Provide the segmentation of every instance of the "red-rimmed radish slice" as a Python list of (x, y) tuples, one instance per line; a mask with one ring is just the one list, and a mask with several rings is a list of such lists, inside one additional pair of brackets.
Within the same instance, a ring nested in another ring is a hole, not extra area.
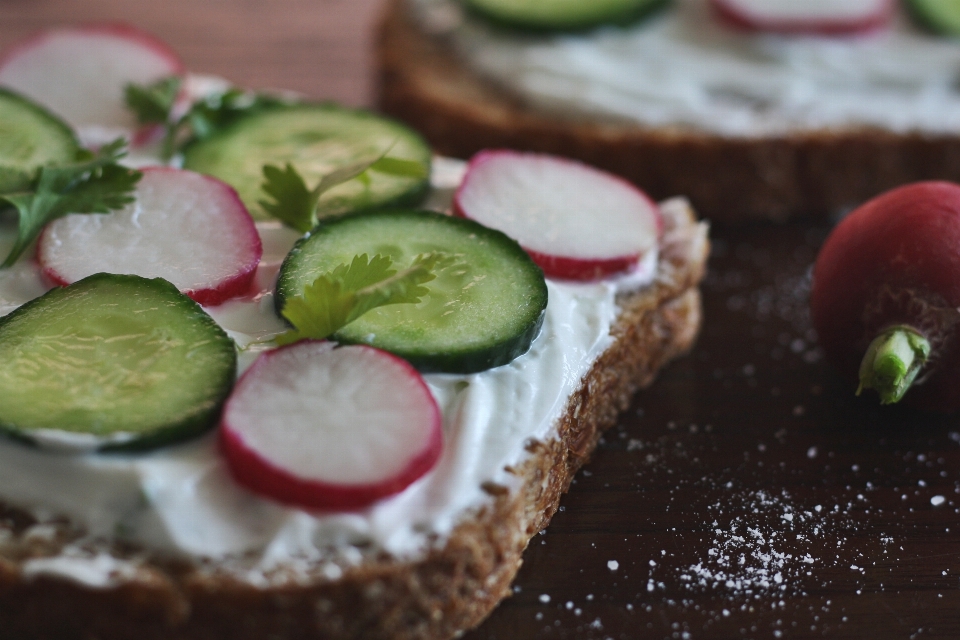
[(51, 110), (77, 129), (86, 143), (101, 144), (120, 135), (129, 135), (133, 143), (148, 141), (150, 137), (148, 130), (139, 130), (134, 115), (125, 105), (124, 90), (127, 83), (148, 84), (168, 76), (185, 74), (185, 68), (177, 55), (165, 44), (149, 34), (127, 25), (110, 24), (57, 28), (42, 32), (16, 45), (0, 58), (0, 84), (26, 96)]
[(846, 34), (875, 30), (889, 23), (895, 11), (894, 0), (709, 0), (719, 15), (733, 25), (752, 30), (786, 33)]
[(135, 191), (135, 202), (109, 214), (72, 214), (53, 221), (45, 227), (38, 242), (37, 257), (44, 275), (56, 284), (66, 285), (98, 272), (133, 274), (149, 278), (162, 277), (202, 305), (215, 305), (249, 290), (262, 254), (262, 245), (253, 220), (233, 189), (215, 178), (179, 169), (154, 167), (145, 169)]
[(470, 161), (465, 177), (454, 197), (454, 212), (507, 234), (519, 243), (548, 276), (578, 280), (592, 280), (631, 270), (643, 256), (657, 248), (661, 220), (658, 206), (644, 193), (623, 179), (572, 160), (548, 155), (494, 150), (479, 153)]
[(225, 407), (220, 430), (223, 451), (236, 481), (257, 493), (300, 507), (330, 510), (356, 510), (403, 490), (435, 466), (442, 449), (442, 418), (438, 406), (419, 373), (401, 358), (367, 346), (334, 347), (330, 342), (304, 341), (262, 354), (239, 381)]

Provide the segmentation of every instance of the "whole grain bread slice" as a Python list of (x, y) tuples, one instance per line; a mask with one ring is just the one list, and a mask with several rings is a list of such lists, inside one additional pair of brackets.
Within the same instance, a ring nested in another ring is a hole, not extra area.
[(749, 219), (781, 220), (794, 216), (828, 217), (895, 186), (922, 179), (960, 180), (960, 133), (948, 135), (899, 134), (877, 128), (857, 127), (799, 132), (781, 136), (753, 138), (720, 136), (680, 126), (653, 128), (597, 116), (564, 115), (529, 106), (508, 91), (470, 70), (444, 38), (426, 33), (413, 17), (407, 0), (390, 0), (378, 32), (379, 108), (418, 129), (440, 153), (466, 159), (481, 149), (498, 147), (547, 152), (576, 158), (627, 177), (657, 199), (685, 193), (702, 216), (721, 222), (738, 222)]
[(521, 564), (523, 551), (533, 535), (547, 525), (576, 471), (587, 461), (603, 430), (611, 426), (637, 389), (649, 384), (663, 364), (690, 349), (701, 323), (699, 286), (709, 249), (705, 224), (697, 222), (687, 202), (679, 199), (664, 203), (664, 230), (655, 282), (647, 288), (618, 297), (619, 314), (611, 330), (614, 341), (594, 363), (570, 398), (549, 439), (527, 442), (525, 462), (509, 471), (519, 479), (519, 490), (488, 484), (489, 502), (478, 511), (465, 514), (448, 538), (438, 541), (417, 560), (399, 560), (373, 551), (335, 577), (318, 565), (283, 568), (253, 576), (242, 557), (226, 562), (186, 562), (156, 557), (148, 551), (107, 541), (82, 542), (82, 555), (106, 563), (122, 563), (109, 583), (97, 588), (30, 569), (31, 563), (61, 556), (69, 546), (74, 554), (83, 535), (67, 522), (39, 523), (23, 512), (0, 505), (0, 638), (22, 640), (252, 640), (340, 638), (349, 639), (448, 639), (480, 623), (510, 591), (509, 587)]

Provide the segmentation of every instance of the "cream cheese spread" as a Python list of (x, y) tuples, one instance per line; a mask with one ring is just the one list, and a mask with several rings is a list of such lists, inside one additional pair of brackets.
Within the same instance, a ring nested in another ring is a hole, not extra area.
[[(448, 534), (459, 521), (491, 499), (482, 487), (489, 482), (511, 489), (517, 481), (505, 468), (523, 461), (528, 440), (549, 438), (554, 421), (564, 412), (568, 398), (598, 356), (611, 344), (610, 328), (618, 312), (616, 293), (643, 287), (654, 279), (658, 257), (651, 252), (634, 273), (598, 283), (582, 284), (548, 281), (549, 299), (544, 328), (529, 352), (507, 365), (473, 375), (432, 374), (425, 377), (444, 414), (445, 447), (437, 467), (405, 491), (356, 513), (316, 513), (288, 507), (252, 494), (234, 483), (218, 451), (215, 433), (179, 445), (139, 454), (66, 453), (35, 449), (0, 438), (0, 501), (32, 511), (42, 522), (62, 516), (86, 530), (88, 539), (121, 539), (162, 554), (218, 560), (244, 556), (253, 582), (273, 567), (321, 566), (328, 577), (338, 578), (343, 562), (360, 562), (360, 547), (412, 558)], [(273, 312), (272, 287), (280, 263), (298, 235), (277, 223), (259, 223), (265, 251), (256, 281), (259, 294), (206, 309), (241, 346), (241, 370), (250, 364), (269, 338), (285, 329)], [(25, 576), (54, 575), (95, 587), (109, 586), (131, 575), (131, 566), (101, 553), (90, 557), (73, 546), (57, 557), (32, 560), (24, 568)], [(25, 257), (14, 268), (0, 271), (0, 313), (6, 313), (46, 290), (35, 263)], [(444, 208), (464, 169), (463, 163), (440, 158), (435, 162), (433, 207)], [(0, 251), (11, 242), (12, 224), (0, 228)], [(665, 202), (663, 207), (687, 207), (683, 200)]]
[(960, 128), (960, 42), (921, 32), (901, 13), (887, 29), (850, 37), (748, 33), (724, 25), (712, 12), (706, 0), (675, 0), (668, 9), (648, 20), (626, 27), (604, 27), (582, 34), (532, 35), (499, 29), (464, 13), (453, 0), (413, 0), (424, 31), (449, 39), (466, 64), (537, 107), (569, 114), (613, 118), (652, 127), (683, 127), (733, 137), (765, 137), (805, 131), (855, 127), (874, 127), (893, 132), (956, 135)]

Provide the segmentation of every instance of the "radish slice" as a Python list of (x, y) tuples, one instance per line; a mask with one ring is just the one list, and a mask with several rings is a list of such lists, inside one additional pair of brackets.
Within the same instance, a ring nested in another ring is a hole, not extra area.
[(486, 226), (502, 231), (519, 243), (548, 276), (578, 280), (593, 280), (634, 269), (642, 257), (657, 247), (661, 217), (657, 205), (644, 193), (623, 179), (574, 161), (553, 156), (498, 150), (481, 152), (470, 161), (465, 177), (454, 197), (454, 213), (475, 220)]
[(442, 419), (438, 406), (419, 373), (400, 358), (367, 346), (334, 347), (330, 342), (304, 341), (262, 354), (238, 382), (224, 410), (220, 430), (222, 446), (230, 468), (237, 481), (253, 491), (295, 506), (329, 510), (356, 510), (406, 488), (435, 465), (442, 451)]
[(53, 221), (45, 227), (38, 242), (37, 258), (45, 276), (57, 285), (66, 285), (98, 272), (129, 274), (164, 278), (200, 304), (215, 305), (248, 291), (262, 254), (261, 242), (253, 220), (233, 189), (215, 178), (179, 169), (155, 167), (145, 169), (135, 192), (135, 202), (109, 214), (72, 214)]
[(96, 146), (125, 134), (135, 143), (149, 140), (153, 126), (139, 131), (135, 116), (125, 107), (124, 92), (127, 83), (149, 84), (167, 76), (184, 74), (185, 68), (177, 55), (165, 44), (147, 33), (126, 25), (92, 25), (54, 29), (42, 32), (16, 45), (0, 59), (0, 84), (26, 96), (48, 108), (77, 129), (84, 142)]
[(893, 16), (895, 7), (892, 0), (710, 0), (720, 16), (735, 26), (753, 30), (786, 33), (846, 34), (875, 30), (889, 23)]

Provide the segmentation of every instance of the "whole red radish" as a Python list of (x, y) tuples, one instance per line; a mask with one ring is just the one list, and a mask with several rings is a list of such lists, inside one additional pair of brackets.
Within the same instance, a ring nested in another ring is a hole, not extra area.
[(837, 35), (859, 33), (875, 30), (889, 23), (895, 11), (895, 3), (890, 0), (710, 0), (713, 8), (721, 18), (734, 26), (750, 30), (783, 33), (803, 33), (829, 35)]
[(860, 378), (860, 388), (876, 388), (884, 404), (896, 402), (906, 394), (906, 402), (923, 409), (950, 412), (960, 409), (960, 185), (944, 182), (922, 182), (894, 189), (862, 205), (842, 221), (831, 233), (821, 250), (814, 267), (811, 303), (812, 320), (827, 357), (847, 375)]
[(409, 363), (384, 351), (361, 345), (335, 347), (334, 343), (308, 340), (263, 353), (241, 378), (225, 406), (220, 429), (222, 447), (234, 479), (253, 491), (284, 503), (306, 508), (343, 511), (361, 509), (376, 501), (402, 491), (436, 465), (442, 450), (442, 413), (422, 377)]

